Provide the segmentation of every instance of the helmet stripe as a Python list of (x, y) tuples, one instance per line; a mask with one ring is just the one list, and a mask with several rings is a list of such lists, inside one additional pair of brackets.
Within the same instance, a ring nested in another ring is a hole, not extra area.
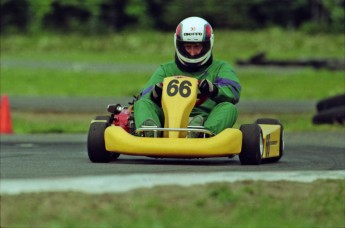
[(177, 26), (176, 31), (176, 35), (178, 39), (181, 39), (182, 25), (181, 23)]

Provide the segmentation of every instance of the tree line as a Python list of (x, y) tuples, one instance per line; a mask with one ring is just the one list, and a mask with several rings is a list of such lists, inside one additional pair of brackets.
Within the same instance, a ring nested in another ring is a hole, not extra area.
[(280, 27), (284, 29), (297, 29), (312, 33), (344, 33), (344, 18), (345, 0), (215, 0), (1, 0), (1, 10), (0, 15), (1, 27), (0, 32), (4, 34), (11, 33), (32, 33), (44, 31), (49, 31), (66, 33), (75, 32), (94, 34), (110, 32), (120, 32), (124, 30), (146, 30), (170, 31), (175, 29), (178, 22), (189, 16), (199, 16), (205, 18), (217, 29), (250, 30), (264, 29), (270, 27)]

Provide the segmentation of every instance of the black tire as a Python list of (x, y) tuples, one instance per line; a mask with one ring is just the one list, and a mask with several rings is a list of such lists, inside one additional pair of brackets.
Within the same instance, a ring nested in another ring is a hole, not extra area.
[(97, 163), (106, 163), (116, 159), (119, 157), (119, 153), (110, 152), (105, 149), (104, 132), (107, 127), (110, 126), (109, 121), (110, 121), (110, 117), (106, 116), (99, 116), (94, 119), (97, 120), (104, 120), (104, 122), (95, 122), (91, 123), (89, 130), (87, 142), (87, 146), (88, 154), (90, 161)]
[(263, 148), (263, 142), (262, 131), (259, 125), (255, 124), (245, 124), (240, 127), (243, 136), (242, 141), (242, 150), (240, 154), (239, 153), (239, 158), (242, 165), (258, 165), (260, 164), (262, 160)]
[(110, 124), (110, 121), (111, 117), (109, 116), (97, 116), (96, 115), (95, 120), (106, 120), (107, 123)]
[(282, 126), (281, 122), (279, 120), (271, 118), (259, 118), (261, 119), (257, 119), (255, 122), (255, 124), (269, 124), (276, 125), (280, 125)]
[(281, 126), (280, 139), (280, 148), (279, 155), (278, 157), (274, 157), (266, 159), (263, 160), (267, 163), (269, 163), (278, 162), (282, 157), (284, 153), (284, 128), (282, 124), (279, 120), (270, 118), (260, 118), (262, 119), (258, 119), (254, 122), (257, 124), (266, 124), (279, 125)]
[(335, 96), (327, 98), (324, 99), (319, 101), (317, 104), (317, 111), (320, 111), (318, 112), (325, 110), (341, 106), (345, 106), (345, 94), (343, 94), (341, 95)]
[(344, 124), (345, 122), (345, 105), (343, 106), (335, 107), (325, 110), (322, 111), (315, 115), (314, 115), (313, 119), (313, 123), (316, 124), (333, 124), (337, 122), (340, 124)]

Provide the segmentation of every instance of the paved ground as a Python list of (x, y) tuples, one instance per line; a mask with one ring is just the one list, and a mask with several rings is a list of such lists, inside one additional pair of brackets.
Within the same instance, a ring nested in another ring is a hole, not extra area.
[(119, 160), (106, 164), (96, 164), (89, 161), (86, 148), (86, 135), (14, 135), (1, 137), (0, 169), (1, 173), (1, 193), (15, 193), (27, 191), (77, 190), (89, 192), (122, 191), (138, 187), (145, 187), (164, 184), (176, 184), (185, 185), (215, 181), (232, 181), (248, 179), (263, 180), (280, 180), (311, 181), (318, 178), (328, 178), (345, 179), (345, 142), (339, 139), (345, 138), (345, 133), (318, 132), (320, 133), (304, 133), (286, 134), (285, 141), (285, 155), (279, 163), (269, 164), (263, 164), (259, 166), (242, 166), (237, 157), (232, 159), (224, 158), (196, 159), (189, 160), (173, 159), (155, 159), (146, 157), (120, 156)]

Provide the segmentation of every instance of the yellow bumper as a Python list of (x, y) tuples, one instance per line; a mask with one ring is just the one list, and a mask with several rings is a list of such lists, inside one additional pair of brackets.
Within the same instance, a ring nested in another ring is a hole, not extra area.
[(281, 133), (281, 126), (279, 125), (259, 124), (262, 130), (264, 139), (263, 145), (264, 143), (264, 148), (263, 159), (268, 158), (274, 157), (278, 157), (280, 154), (280, 144), (282, 143), (280, 139)]
[(116, 126), (110, 126), (105, 131), (104, 138), (105, 136), (105, 145), (107, 151), (130, 155), (146, 156), (169, 157), (218, 157), (231, 155), (240, 153), (242, 144), (242, 134), (240, 130), (236, 129), (226, 129), (216, 136), (209, 138), (149, 138), (133, 136), (120, 127)]

